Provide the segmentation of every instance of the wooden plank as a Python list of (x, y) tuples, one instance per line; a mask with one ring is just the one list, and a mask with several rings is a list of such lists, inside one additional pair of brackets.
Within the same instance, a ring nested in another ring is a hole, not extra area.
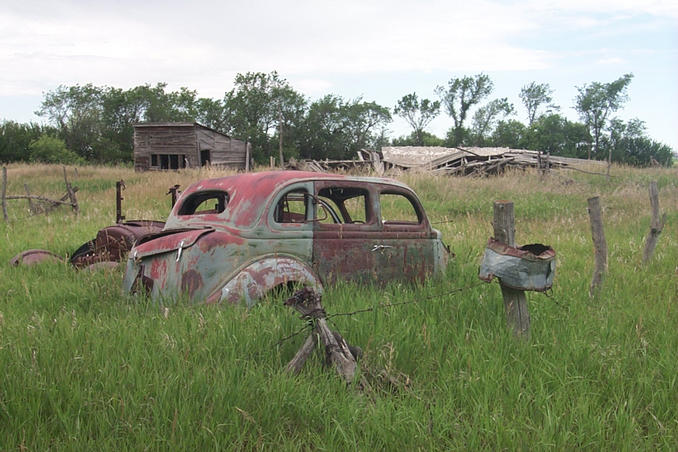
[(292, 359), (287, 365), (285, 370), (290, 373), (294, 375), (298, 375), (301, 370), (307, 359), (315, 348), (317, 344), (317, 336), (314, 331), (307, 338), (302, 346)]

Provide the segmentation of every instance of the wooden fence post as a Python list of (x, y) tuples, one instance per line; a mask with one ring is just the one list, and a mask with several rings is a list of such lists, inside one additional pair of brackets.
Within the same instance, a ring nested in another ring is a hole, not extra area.
[(348, 383), (352, 383), (357, 367), (356, 359), (346, 340), (337, 332), (331, 331), (327, 323), (326, 314), (321, 303), (322, 296), (307, 287), (298, 291), (286, 301), (285, 305), (289, 306), (301, 313), (303, 319), (314, 319), (314, 329), (294, 358), (287, 366), (287, 371), (297, 374), (314, 348), (318, 340), (324, 345), (328, 361), (333, 364), (338, 374)]
[(606, 241), (603, 229), (601, 208), (600, 205), (600, 198), (597, 196), (588, 199), (588, 211), (590, 219), (595, 258), (595, 265), (589, 292), (591, 298), (602, 284), (607, 267), (607, 248)]
[(67, 193), (69, 199), (74, 212), (77, 214), (79, 213), (79, 207), (75, 193), (76, 192), (68, 181), (66, 168), (67, 167), (63, 166), (63, 172)]
[(7, 175), (7, 169), (3, 165), (2, 170), (2, 179), (1, 198), (1, 202), (4, 221), (7, 222), (8, 220), (8, 216), (6, 206), (6, 197)]
[[(512, 329), (515, 335), (527, 339), (529, 338), (530, 319), (526, 297), (524, 291), (510, 288), (503, 285), (500, 279), (500, 284), (506, 313), (507, 323)], [(515, 246), (514, 206), (512, 202), (508, 201), (498, 201), (494, 203), (494, 238), (498, 241), (506, 244), (510, 246)]]
[(246, 143), (246, 153), (245, 168), (245, 172), (250, 172), (250, 168), (251, 150), (251, 145), (248, 140)]
[(124, 221), (125, 217), (122, 213), (122, 202), (124, 199), (122, 196), (122, 190), (126, 188), (123, 179), (116, 181), (116, 225)]
[(652, 218), (649, 233), (646, 240), (643, 256), (643, 263), (647, 263), (651, 258), (658, 241), (659, 236), (662, 232), (666, 216), (666, 214), (660, 219), (657, 181), (651, 181), (649, 188), (649, 193), (652, 212)]

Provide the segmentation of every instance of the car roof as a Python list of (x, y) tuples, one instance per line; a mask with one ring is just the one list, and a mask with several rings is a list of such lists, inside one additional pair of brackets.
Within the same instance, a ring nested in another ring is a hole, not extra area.
[[(192, 193), (206, 191), (225, 191), (229, 195), (227, 221), (236, 226), (245, 227), (251, 227), (262, 212), (270, 196), (280, 188), (292, 183), (322, 180), (330, 180), (380, 184), (384, 184), (410, 189), (404, 184), (392, 179), (373, 177), (361, 177), (303, 171), (266, 171), (264, 172), (243, 173), (235, 175), (201, 180), (191, 185), (182, 193), (181, 201)], [(173, 211), (171, 216), (176, 217), (181, 202), (178, 202)]]

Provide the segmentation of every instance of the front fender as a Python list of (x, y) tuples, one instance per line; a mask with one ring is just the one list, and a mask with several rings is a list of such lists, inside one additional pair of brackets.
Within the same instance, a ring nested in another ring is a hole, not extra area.
[(207, 303), (217, 303), (226, 301), (234, 304), (244, 299), (248, 307), (253, 306), (258, 299), (277, 286), (284, 285), (290, 282), (294, 282), (309, 286), (318, 292), (322, 292), (322, 285), (320, 280), (310, 267), (299, 260), (289, 257), (268, 257), (252, 263), (243, 269), (220, 289), (211, 294), (207, 299)]

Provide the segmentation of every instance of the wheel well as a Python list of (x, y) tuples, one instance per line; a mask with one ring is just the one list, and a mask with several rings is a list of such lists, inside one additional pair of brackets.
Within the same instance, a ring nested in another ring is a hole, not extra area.
[(268, 290), (264, 295), (264, 298), (286, 299), (290, 297), (298, 290), (303, 286), (303, 283), (299, 281), (288, 281), (277, 285)]

